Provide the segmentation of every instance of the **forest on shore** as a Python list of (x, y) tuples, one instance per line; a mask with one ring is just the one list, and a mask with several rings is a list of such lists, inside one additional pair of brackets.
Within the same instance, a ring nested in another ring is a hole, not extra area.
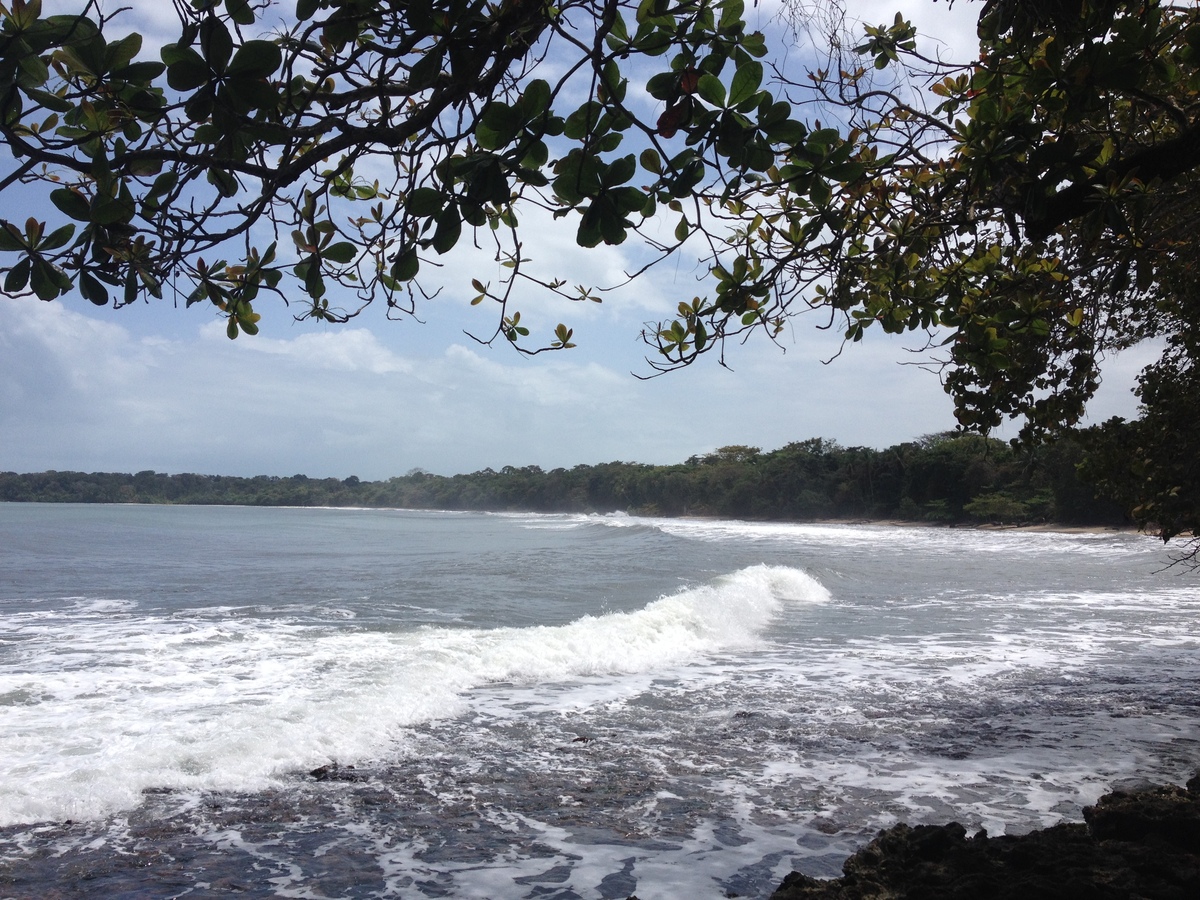
[(1097, 494), (1078, 472), (1085, 448), (1072, 436), (1020, 452), (1005, 442), (972, 434), (942, 433), (882, 449), (846, 447), (820, 437), (793, 443), (767, 453), (750, 446), (728, 446), (672, 466), (617, 462), (544, 470), (536, 465), (445, 476), (415, 470), (384, 481), (308, 477), (304, 475), (242, 477), (198, 474), (45, 472), (25, 474), (0, 472), (0, 501), (360, 507), (460, 510), (604, 513), (619, 511), (651, 516), (710, 516), (770, 520), (883, 519), (933, 523), (1119, 525), (1127, 521), (1119, 505)]

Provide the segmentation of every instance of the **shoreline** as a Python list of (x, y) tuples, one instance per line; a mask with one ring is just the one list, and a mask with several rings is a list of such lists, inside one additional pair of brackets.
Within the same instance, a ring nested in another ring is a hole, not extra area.
[[(1084, 525), (1048, 522), (1020, 524), (969, 522), (937, 522), (888, 518), (879, 519), (858, 517), (801, 519), (797, 518), (756, 518), (690, 513), (675, 515), (649, 512), (620, 510), (602, 512), (594, 510), (544, 510), (521, 508), (491, 509), (348, 504), (344, 505), (317, 504), (197, 502), (97, 501), (75, 500), (18, 500), (0, 499), (0, 506), (40, 506), (69, 505), (105, 507), (198, 508), (319, 510), (412, 512), (416, 513), (530, 515), (573, 515), (596, 516), (622, 515), (647, 519), (741, 522), (763, 524), (896, 527), (929, 529), (1012, 531), (1036, 533), (1091, 534), (1140, 534), (1158, 539), (1155, 535), (1132, 524)], [(1187, 539), (1190, 535), (1182, 534), (1176, 537)]]
[(962, 522), (946, 523), (896, 519), (869, 519), (852, 518), (848, 519), (788, 520), (790, 524), (856, 525), (940, 529), (951, 529), (997, 531), (1011, 531), (1035, 533), (1092, 534), (1143, 534), (1150, 538), (1156, 536), (1143, 531), (1131, 523), (1123, 525), (1077, 525), (1050, 522), (1027, 524), (971, 523)]

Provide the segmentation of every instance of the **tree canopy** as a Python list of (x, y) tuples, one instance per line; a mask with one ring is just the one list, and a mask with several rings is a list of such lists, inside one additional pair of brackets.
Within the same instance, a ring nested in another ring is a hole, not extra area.
[[(342, 322), (377, 302), (391, 314), (413, 313), (430, 290), (427, 272), (459, 242), (488, 243), (509, 274), (495, 284), (472, 279), (473, 303), (496, 303), (495, 332), (529, 353), (574, 346), (566, 323), (538, 342), (514, 305), (515, 287), (534, 283), (571, 299), (596, 299), (590, 287), (531, 274), (520, 219), (539, 209), (570, 222), (581, 247), (620, 243), (639, 232), (660, 258), (700, 235), (713, 276), (706, 297), (682, 298), (674, 315), (645, 331), (654, 368), (672, 370), (755, 330), (775, 338), (794, 315), (816, 310), (854, 343), (871, 328), (922, 335), (964, 427), (984, 431), (1015, 418), (1029, 439), (1077, 423), (1096, 389), (1104, 356), (1146, 340), (1159, 340), (1165, 352), (1141, 377), (1142, 420), (1095, 430), (1092, 475), (1166, 537), (1198, 528), (1196, 403), (1197, 168), (1200, 164), (1200, 8), (1161, 0), (990, 0), (980, 5), (978, 56), (950, 61), (928, 54), (903, 16), (853, 37), (832, 28), (825, 61), (799, 70), (769, 63), (767, 38), (747, 26), (743, 0), (297, 0), (176, 0), (180, 33), (151, 59), (98, 0), (82, 0), (79, 14), (45, 15), (39, 0), (10, 0), (0, 31), (0, 194), (49, 198), (27, 222), (0, 220), (4, 291), (53, 299), (74, 289), (100, 305), (174, 296), (216, 305), (232, 337), (257, 331), (262, 296), (291, 301), (298, 315)], [(658, 225), (665, 215), (676, 225), (666, 240)]]
[[(765, 39), (745, 26), (743, 0), (570, 0), (554, 4), (539, 0), (302, 0), (282, 10), (273, 0), (179, 1), (180, 37), (146, 62), (136, 32), (112, 39), (118, 23), (94, 0), (78, 15), (43, 15), (41, 0), (13, 0), (0, 32), (1, 136), (11, 156), (0, 189), (37, 187), (61, 214), (58, 221), (3, 222), (0, 249), (17, 256), (5, 269), (7, 292), (31, 290), (46, 301), (76, 288), (93, 303), (124, 305), (143, 297), (186, 296), (187, 303), (210, 301), (227, 317), (229, 337), (258, 329), (255, 303), (266, 293), (304, 305), (299, 315), (341, 322), (378, 300), (392, 313), (416, 312), (424, 271), (463, 240), (489, 241), (512, 275), (496, 286), (474, 279), (475, 301), (499, 303), (497, 332), (517, 343), (530, 333), (508, 301), (525, 272), (518, 215), (536, 206), (573, 219), (579, 245), (617, 244), (662, 205), (681, 209), (697, 195), (731, 193), (762, 170), (805, 129), (763, 88)], [(629, 98), (631, 68), (645, 74), (645, 88), (666, 110)], [(590, 292), (555, 279), (542, 286), (576, 299)], [(562, 325), (549, 346), (565, 348), (572, 333)]]

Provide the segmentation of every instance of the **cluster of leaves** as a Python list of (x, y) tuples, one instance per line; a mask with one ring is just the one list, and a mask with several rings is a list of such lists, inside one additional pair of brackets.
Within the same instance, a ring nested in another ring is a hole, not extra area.
[[(437, 260), (464, 242), (490, 242), (502, 274), (497, 284), (475, 279), (476, 300), (499, 303), (494, 333), (523, 347), (530, 330), (510, 306), (516, 283), (534, 281), (571, 299), (598, 298), (585, 287), (530, 275), (517, 220), (526, 205), (576, 219), (579, 245), (620, 244), (664, 203), (676, 208), (712, 190), (727, 194), (769, 168), (777, 151), (802, 127), (763, 87), (765, 38), (746, 28), (743, 0), (303, 0), (281, 9), (274, 0), (190, 0), (178, 3), (180, 34), (151, 61), (141, 60), (141, 36), (111, 37), (118, 25), (97, 0), (81, 0), (78, 15), (44, 15), (40, 0), (12, 0), (0, 8), (0, 137), (11, 155), (0, 189), (26, 198), (44, 190), (64, 221), (0, 222), (1, 269), (8, 293), (31, 291), (47, 301), (76, 288), (93, 303), (121, 305), (167, 293), (214, 305), (227, 318), (229, 337), (257, 331), (263, 294), (300, 304), (299, 316), (342, 322), (379, 300), (393, 313), (416, 313), (418, 301), (436, 291)], [(667, 106), (661, 113), (628, 88), (632, 69), (645, 69), (646, 89)], [(562, 324), (532, 352), (571, 346), (572, 330)], [(553, 57), (553, 80), (537, 70)]]
[[(1159, 332), (1181, 284), (1179, 262), (1194, 203), (1195, 140), (1200, 12), (1153, 3), (1088, 2), (1065, 8), (1064, 18), (1040, 17), (1037, 4), (996, 2), (980, 23), (980, 59), (965, 66), (950, 66), (919, 55), (911, 25), (898, 16), (891, 26), (870, 27), (855, 52), (866, 59), (809, 74), (845, 127), (812, 130), (770, 170), (766, 189), (732, 198), (724, 210), (740, 224), (727, 249), (715, 300), (689, 312), (702, 320), (726, 320), (730, 312), (772, 318), (816, 307), (843, 312), (847, 340), (858, 341), (873, 324), (891, 333), (937, 329), (949, 334), (947, 383), (963, 425), (986, 430), (1009, 417), (1024, 417), (1034, 431), (1075, 422), (1098, 383), (1096, 364), (1102, 353)], [(690, 350), (676, 329), (662, 332), (661, 349), (670, 364), (687, 363)], [(909, 66), (900, 84), (882, 85), (872, 77), (899, 62)], [(915, 88), (927, 85), (941, 104), (925, 109)], [(688, 336), (695, 330), (686, 316), (677, 322)]]
[(993, 0), (979, 21), (979, 58), (959, 66), (921, 55), (912, 26), (898, 15), (892, 24), (870, 27), (853, 52), (808, 75), (838, 126), (812, 130), (767, 171), (767, 184), (729, 198), (722, 212), (737, 226), (718, 256), (716, 298), (680, 306), (680, 315), (651, 334), (667, 369), (691, 363), (714, 330), (754, 327), (816, 308), (839, 318), (848, 342), (859, 341), (872, 326), (894, 334), (917, 332), (952, 398), (961, 425), (985, 431), (1013, 418), (1031, 440), (1079, 421), (1098, 384), (1104, 355), (1153, 337), (1168, 339), (1171, 351), (1142, 378), (1144, 483), (1128, 497), (1142, 522), (1156, 525), (1164, 536), (1200, 528), (1200, 507), (1167, 459), (1200, 455), (1177, 411), (1191, 408), (1187, 393), (1200, 317), (1195, 297), (1200, 201), (1200, 8), (1193, 4), (1091, 0), (1050, 5), (1018, 0)]
[[(1200, 368), (1197, 364), (1196, 331), (1172, 341), (1163, 357), (1143, 372), (1138, 390), (1144, 405), (1144, 415), (1131, 423), (1115, 418), (1094, 429), (1088, 437), (1089, 454), (1082, 466), (1082, 475), (1127, 510), (1141, 529), (1154, 529), (1166, 540), (1184, 533), (1192, 538), (1181, 557), (1195, 562), (1200, 553), (1196, 514), (1200, 506), (1200, 425)], [(1179, 345), (1186, 341), (1193, 346), (1186, 348)]]

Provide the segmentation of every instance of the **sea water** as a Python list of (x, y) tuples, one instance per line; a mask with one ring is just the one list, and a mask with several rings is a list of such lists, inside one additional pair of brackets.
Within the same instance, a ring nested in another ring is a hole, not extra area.
[(1112, 784), (1144, 779), (1180, 782), (1200, 767), (1200, 595), (1195, 577), (1146, 536), (552, 515), (496, 515), (386, 510), (0, 504), (0, 897), (136, 896), (596, 898), (765, 897), (791, 869), (832, 877), (847, 855), (889, 824), (958, 821), (970, 828), (1014, 834), (1073, 818)]

